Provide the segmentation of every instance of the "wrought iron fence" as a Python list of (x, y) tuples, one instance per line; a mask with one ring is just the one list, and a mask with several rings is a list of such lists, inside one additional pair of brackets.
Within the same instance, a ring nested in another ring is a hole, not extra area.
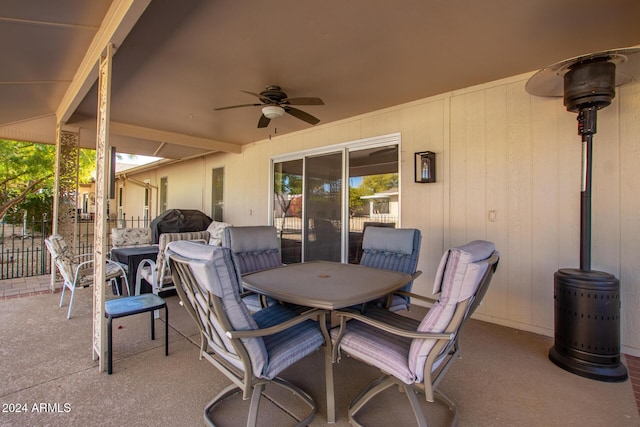
[[(51, 270), (51, 258), (44, 244), (44, 239), (51, 234), (51, 225), (50, 216), (45, 215), (41, 220), (37, 220), (33, 217), (30, 221), (24, 221), (20, 224), (11, 224), (0, 222), (0, 280), (50, 274)], [(77, 224), (77, 232), (78, 240), (75, 252), (79, 254), (93, 252), (94, 223), (91, 217), (80, 220)], [(145, 218), (132, 218), (126, 219), (110, 219), (108, 228), (117, 227), (143, 227), (150, 225), (150, 220)]]
[[(51, 270), (51, 258), (44, 244), (44, 240), (52, 231), (50, 216), (45, 215), (39, 222), (33, 216), (30, 222), (26, 220), (19, 224), (8, 224), (0, 221), (0, 280), (50, 274)], [(74, 251), (78, 254), (93, 252), (94, 224), (92, 217), (81, 217), (77, 223), (77, 246)], [(397, 218), (388, 216), (377, 218), (366, 217), (350, 217), (350, 231), (362, 231), (367, 222), (374, 226), (383, 223), (390, 223), (397, 224)], [(123, 219), (110, 218), (108, 228), (119, 227), (146, 227), (150, 225), (151, 219), (141, 217), (128, 217)], [(298, 233), (298, 241), (301, 237), (301, 223), (299, 218), (287, 217), (284, 223), (277, 224), (289, 238)]]

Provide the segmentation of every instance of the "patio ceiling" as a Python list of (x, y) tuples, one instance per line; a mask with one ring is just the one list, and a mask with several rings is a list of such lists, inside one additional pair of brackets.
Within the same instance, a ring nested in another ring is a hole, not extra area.
[(97, 59), (107, 42), (113, 42), (117, 48), (113, 63), (111, 119), (111, 143), (119, 152), (181, 158), (217, 151), (240, 152), (243, 145), (312, 126), (291, 116), (272, 120), (269, 128), (256, 128), (261, 109), (254, 107), (217, 111), (213, 108), (256, 102), (256, 98), (241, 91), (261, 92), (267, 85), (279, 85), (290, 97), (321, 97), (326, 105), (301, 107), (324, 124), (422, 98), (531, 71), (565, 59), (592, 52), (640, 44), (640, 3), (636, 0), (540, 0), (525, 2), (506, 0), (469, 1), (465, 0), (352, 0), (305, 1), (115, 0), (31, 0), (3, 1), (0, 7), (0, 37), (5, 40), (3, 64), (0, 70), (0, 137), (55, 143), (56, 114), (66, 126), (80, 130), (82, 146), (95, 147), (95, 128)]

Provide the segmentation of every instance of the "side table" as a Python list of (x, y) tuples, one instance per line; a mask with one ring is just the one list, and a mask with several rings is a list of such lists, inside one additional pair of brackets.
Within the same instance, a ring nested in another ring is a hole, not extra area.
[(112, 375), (112, 323), (113, 319), (146, 312), (150, 312), (151, 326), (151, 339), (154, 340), (155, 336), (154, 311), (159, 309), (164, 308), (165, 312), (165, 356), (168, 356), (168, 308), (164, 299), (154, 294), (142, 294), (142, 295), (123, 297), (111, 300), (105, 302), (105, 315), (108, 319), (107, 330), (107, 350), (108, 356), (107, 373)]

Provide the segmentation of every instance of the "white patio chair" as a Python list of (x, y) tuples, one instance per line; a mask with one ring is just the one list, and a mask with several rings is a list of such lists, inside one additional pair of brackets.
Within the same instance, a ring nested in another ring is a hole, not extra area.
[[(69, 320), (75, 294), (75, 290), (79, 287), (86, 287), (93, 284), (94, 263), (93, 254), (86, 254), (74, 256), (71, 249), (61, 235), (54, 234), (45, 239), (45, 244), (50, 253), (59, 272), (63, 279), (63, 284), (60, 301), (61, 308), (66, 288), (71, 289), (71, 296), (67, 316)], [(128, 293), (129, 288), (126, 273), (120, 264), (107, 259), (105, 279), (113, 285), (119, 291), (116, 280), (120, 276), (124, 282)]]
[(134, 294), (139, 296), (141, 289), (142, 282), (143, 278), (152, 288), (152, 293), (157, 294), (164, 291), (175, 289), (172, 280), (171, 274), (165, 252), (169, 242), (181, 240), (189, 240), (207, 244), (210, 239), (210, 234), (207, 230), (197, 232), (163, 233), (159, 235), (158, 254), (155, 260), (149, 259), (145, 259), (140, 262), (136, 275), (135, 291)]

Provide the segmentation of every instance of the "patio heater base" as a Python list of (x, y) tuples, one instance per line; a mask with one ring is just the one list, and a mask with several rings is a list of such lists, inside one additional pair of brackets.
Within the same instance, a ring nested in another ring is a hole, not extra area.
[(549, 359), (559, 367), (577, 375), (600, 381), (613, 382), (625, 381), (628, 377), (627, 369), (620, 360), (620, 281), (612, 275), (599, 271), (584, 271), (577, 269), (559, 269), (554, 276), (555, 324), (555, 345), (549, 350)]

